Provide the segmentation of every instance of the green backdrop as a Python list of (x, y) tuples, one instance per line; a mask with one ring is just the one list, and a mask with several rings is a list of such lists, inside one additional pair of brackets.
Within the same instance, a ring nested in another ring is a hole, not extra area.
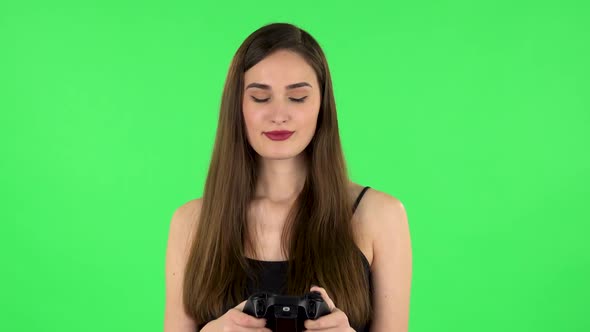
[(232, 55), (246, 36), (265, 23), (284, 21), (299, 25), (315, 36), (326, 52), (333, 76), (341, 134), (352, 180), (396, 196), (406, 207), (411, 230), (414, 258), (410, 331), (589, 331), (588, 307), (590, 270), (589, 220), (590, 151), (589, 63), (590, 7), (585, 1), (315, 1), (200, 2), (196, 1), (40, 1), (0, 4), (0, 123), (1, 257), (0, 330), (5, 331), (162, 331), (164, 304), (164, 262), (169, 221), (176, 207), (201, 195), (214, 140), (222, 88)]

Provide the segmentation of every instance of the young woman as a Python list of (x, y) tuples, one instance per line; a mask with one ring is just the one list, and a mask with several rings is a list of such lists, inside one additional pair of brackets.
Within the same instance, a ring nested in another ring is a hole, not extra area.
[[(166, 300), (164, 332), (267, 331), (264, 319), (252, 317), (242, 312), (246, 299), (254, 292), (267, 291), (279, 294), (300, 296), (317, 289), (329, 306), (331, 313), (316, 320), (306, 320), (305, 329), (316, 331), (407, 331), (408, 326), (412, 261), (409, 229), (405, 209), (398, 199), (383, 192), (351, 182), (348, 176), (339, 135), (336, 110), (330, 73), (324, 53), (314, 38), (305, 31), (291, 24), (273, 23), (262, 27), (247, 37), (234, 56), (224, 86), (215, 145), (202, 198), (192, 200), (179, 207), (172, 217), (166, 255)], [(363, 110), (369, 117), (371, 110)]]

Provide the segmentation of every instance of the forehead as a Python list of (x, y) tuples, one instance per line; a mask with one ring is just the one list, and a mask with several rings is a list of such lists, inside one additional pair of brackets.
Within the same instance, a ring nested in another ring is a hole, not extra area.
[(261, 83), (270, 85), (274, 89), (283, 89), (285, 85), (304, 81), (309, 82), (314, 88), (318, 87), (315, 73), (312, 67), (305, 61), (303, 57), (298, 54), (291, 51), (283, 50), (279, 50), (269, 55), (245, 72), (245, 84), (253, 82)]

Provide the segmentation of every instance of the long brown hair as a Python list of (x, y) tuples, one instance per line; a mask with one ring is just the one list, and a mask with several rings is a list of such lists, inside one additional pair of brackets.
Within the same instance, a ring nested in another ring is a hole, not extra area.
[(289, 260), (286, 294), (300, 296), (308, 292), (312, 284), (325, 288), (338, 307), (346, 313), (353, 328), (369, 321), (372, 313), (368, 279), (364, 272), (364, 264), (354, 241), (352, 222), (352, 201), (348, 192), (349, 180), (340, 140), (331, 77), (325, 55), (316, 40), (303, 29), (287, 23), (273, 23), (261, 27), (246, 38), (233, 57), (223, 91), (215, 142), (202, 200), (202, 206), (186, 267), (184, 279), (184, 303), (186, 312), (193, 317), (198, 325), (221, 316), (227, 310), (243, 301), (247, 276), (253, 276), (253, 267), (245, 256), (244, 245), (252, 243), (247, 231), (247, 213), (257, 180), (257, 154), (248, 143), (242, 111), (244, 72), (276, 50), (285, 49), (300, 54), (315, 71), (320, 87), (321, 103), (314, 137), (304, 151), (308, 171), (304, 185), (289, 213), (283, 230), (281, 250)]

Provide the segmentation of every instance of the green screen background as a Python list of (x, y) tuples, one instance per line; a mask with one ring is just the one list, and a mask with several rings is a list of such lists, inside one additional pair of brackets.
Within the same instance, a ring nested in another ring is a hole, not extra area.
[(402, 201), (407, 210), (413, 244), (413, 272), (410, 331), (589, 331), (588, 307), (590, 270), (589, 211), (590, 160), (589, 5), (583, 1), (259, 1), (255, 2), (141, 1), (35, 1), (21, 4), (3, 2), (0, 6), (0, 121), (1, 261), (0, 330), (7, 331), (162, 331), (164, 307), (164, 259), (170, 218), (175, 209), (187, 201), (201, 196), (214, 139), (222, 87), (233, 54), (245, 37), (263, 24), (284, 20), (308, 30), (324, 48), (332, 71), (341, 134), (352, 181), (386, 192)]

